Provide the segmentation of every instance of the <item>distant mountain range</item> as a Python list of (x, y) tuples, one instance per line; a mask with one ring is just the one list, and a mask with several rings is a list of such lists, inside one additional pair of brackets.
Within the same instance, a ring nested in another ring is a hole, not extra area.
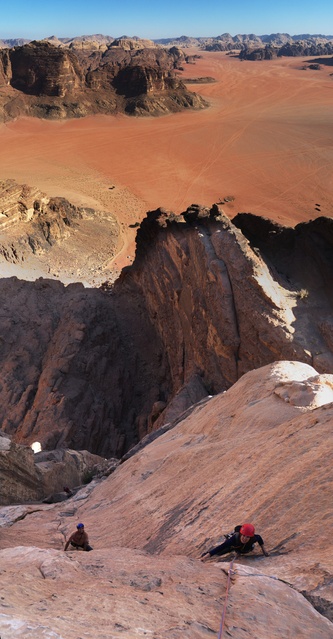
[[(193, 37), (184, 35), (176, 38), (167, 38), (151, 40), (143, 40), (135, 36), (130, 38), (127, 36), (123, 36), (115, 38), (108, 35), (97, 34), (63, 38), (59, 38), (55, 35), (42, 39), (57, 46), (67, 48), (96, 49), (101, 50), (106, 49), (108, 45), (116, 40), (120, 41), (125, 40), (137, 41), (141, 47), (143, 43), (148, 43), (143, 46), (156, 46), (156, 44), (166, 47), (173, 46), (177, 46), (182, 48), (189, 47), (196, 47), (204, 50), (211, 49), (224, 50), (241, 49), (245, 46), (253, 46), (257, 47), (269, 45), (277, 47), (298, 42), (307, 42), (314, 45), (322, 44), (328, 42), (333, 41), (333, 35), (313, 34), (308, 34), (290, 35), (286, 33), (277, 33), (261, 35), (249, 34), (238, 34), (232, 37), (228, 32), (221, 35), (209, 37)], [(33, 40), (19, 38), (13, 39), (0, 39), (0, 48), (11, 48), (27, 44)]]
[(219, 43), (224, 44), (236, 49), (240, 49), (245, 45), (252, 45), (256, 46), (269, 44), (273, 46), (281, 46), (288, 43), (292, 43), (300, 41), (308, 40), (315, 44), (333, 40), (333, 35), (311, 34), (290, 35), (286, 33), (274, 33), (269, 35), (239, 34), (232, 36), (228, 32), (224, 34), (212, 37), (194, 37), (182, 36), (178, 38), (164, 39), (155, 40), (155, 44), (185, 46), (199, 46), (204, 49), (208, 46), (214, 43)]

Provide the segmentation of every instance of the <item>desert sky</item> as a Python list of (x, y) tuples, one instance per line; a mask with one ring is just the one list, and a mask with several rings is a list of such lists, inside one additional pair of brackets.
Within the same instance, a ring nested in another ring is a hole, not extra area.
[(47, 3), (40, 0), (16, 0), (2, 3), (1, 10), (0, 38), (26, 38), (39, 40), (54, 34), (58, 37), (71, 37), (86, 34), (108, 34), (114, 38), (125, 35), (151, 39), (180, 37), (185, 34), (189, 36), (212, 37), (228, 32), (232, 34), (265, 34), (278, 33), (301, 34), (326, 34), (332, 32), (333, 9), (331, 0), (318, 0), (314, 3), (310, 0), (281, 0), (277, 3), (260, 0), (253, 2), (246, 0), (238, 0), (237, 4), (215, 0), (181, 0), (170, 0), (166, 2), (127, 0), (120, 2), (112, 2), (105, 0), (93, 3), (89, 0), (51, 0)]
[(213, 76), (217, 81), (209, 84), (188, 84), (188, 88), (199, 93), (210, 102), (209, 108), (160, 117), (94, 116), (82, 119), (63, 121), (52, 121), (24, 118), (0, 125), (0, 179), (12, 178), (37, 187), (49, 195), (67, 197), (74, 203), (106, 208), (117, 215), (124, 226), (140, 221), (147, 211), (160, 206), (178, 213), (193, 203), (209, 206), (229, 196), (235, 198), (223, 208), (231, 218), (239, 212), (251, 212), (291, 225), (323, 215), (333, 217), (333, 67), (321, 65), (320, 70), (309, 70), (310, 58), (283, 58), (270, 61), (243, 61), (221, 52), (200, 52), (201, 58), (193, 65), (186, 65), (182, 74), (183, 78)]

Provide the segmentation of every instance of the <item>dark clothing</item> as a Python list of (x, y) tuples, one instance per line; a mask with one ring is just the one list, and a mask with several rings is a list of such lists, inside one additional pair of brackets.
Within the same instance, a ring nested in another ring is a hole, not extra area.
[(90, 551), (94, 549), (88, 544), (84, 546), (77, 544), (73, 541), (72, 542), (71, 540), (70, 545), (75, 548), (80, 549), (80, 548), (86, 551)]
[(216, 555), (220, 556), (228, 553), (232, 551), (235, 551), (240, 554), (245, 554), (252, 551), (255, 543), (257, 543), (262, 547), (264, 543), (262, 538), (259, 534), (254, 534), (244, 545), (240, 539), (241, 536), (239, 532), (235, 532), (234, 534), (221, 544), (208, 551), (208, 555), (212, 556)]

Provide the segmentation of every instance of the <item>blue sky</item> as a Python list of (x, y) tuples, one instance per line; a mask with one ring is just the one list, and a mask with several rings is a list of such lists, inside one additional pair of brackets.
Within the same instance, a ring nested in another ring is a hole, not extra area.
[(115, 37), (125, 35), (156, 39), (166, 37), (177, 37), (182, 35), (199, 36), (215, 36), (227, 32), (233, 35), (240, 33), (254, 33), (259, 35), (281, 32), (292, 34), (311, 33), (333, 34), (333, 0), (277, 0), (273, 3), (269, 0), (240, 0), (227, 2), (223, 0), (147, 0), (143, 2), (136, 0), (57, 0), (0, 0), (0, 38), (24, 37), (31, 39), (40, 39), (47, 36), (70, 37), (98, 33)]

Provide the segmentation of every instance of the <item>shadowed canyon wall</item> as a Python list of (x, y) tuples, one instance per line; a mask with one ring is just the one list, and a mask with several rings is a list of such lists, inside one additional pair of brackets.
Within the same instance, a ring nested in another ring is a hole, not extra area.
[(66, 447), (90, 451), (105, 456), (120, 456), (152, 429), (175, 419), (190, 406), (204, 397), (227, 389), (246, 372), (277, 360), (298, 360), (313, 365), (320, 373), (333, 372), (332, 276), (333, 222), (328, 218), (321, 218), (293, 229), (281, 227), (265, 219), (243, 214), (231, 222), (215, 204), (211, 210), (193, 205), (180, 217), (162, 210), (149, 212), (138, 231), (136, 259), (133, 265), (125, 269), (113, 287), (103, 290), (85, 289), (80, 283), (66, 287), (57, 281), (39, 280), (34, 283), (11, 278), (0, 280), (1, 301), (0, 332), (2, 377), (0, 391), (2, 429), (20, 443), (41, 442), (44, 448)]

